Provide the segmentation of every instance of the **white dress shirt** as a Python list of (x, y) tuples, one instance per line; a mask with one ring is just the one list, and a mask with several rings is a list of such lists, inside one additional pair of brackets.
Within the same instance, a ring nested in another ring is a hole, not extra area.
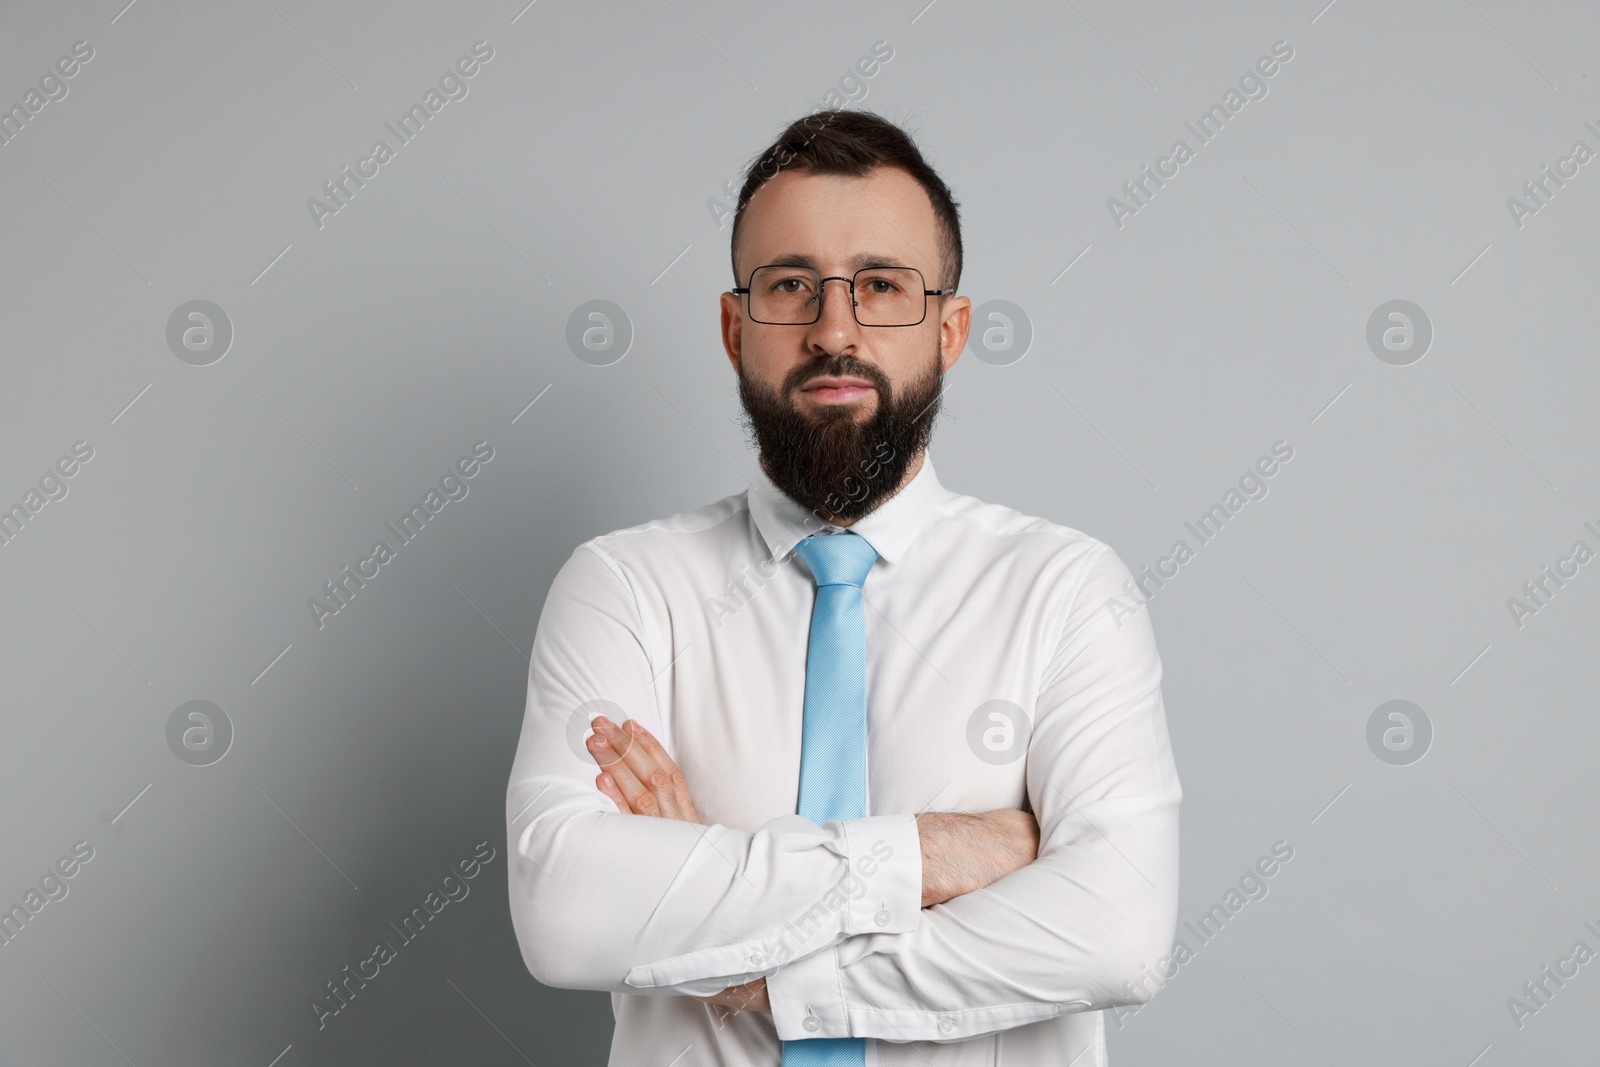
[[(1128, 613), (1130, 572), (1112, 549), (1080, 531), (944, 489), (928, 455), (908, 485), (850, 527), (880, 554), (863, 585), (868, 703), (867, 817), (817, 825), (797, 814), (806, 653), (816, 586), (792, 545), (810, 532), (835, 531), (760, 478), (755, 487), (691, 511), (594, 538), (579, 546), (553, 580), (533, 644), (525, 717), (507, 791), (510, 909), (523, 956), (533, 976), (550, 987), (611, 991), (615, 1021), (610, 1067), (779, 1067), (782, 1039), (863, 1036), (870, 1067), (1105, 1067), (1104, 1008), (1149, 1000), (1173, 942), (1178, 892), (1178, 784), (1160, 692), (1161, 666), (1147, 612)], [(987, 887), (922, 910), (919, 811), (1031, 810), (1042, 832), (1038, 860)], [(599, 769), (583, 747), (591, 718), (640, 719), (683, 770), (703, 825), (621, 813), (594, 783)], [(732, 1010), (691, 999), (765, 976), (773, 1014)]]

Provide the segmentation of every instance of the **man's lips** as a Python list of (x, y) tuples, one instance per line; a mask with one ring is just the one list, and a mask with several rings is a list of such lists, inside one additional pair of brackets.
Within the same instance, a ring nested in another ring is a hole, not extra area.
[(814, 400), (825, 403), (849, 402), (867, 395), (875, 395), (875, 390), (872, 384), (864, 379), (849, 377), (819, 377), (808, 382), (801, 391)]

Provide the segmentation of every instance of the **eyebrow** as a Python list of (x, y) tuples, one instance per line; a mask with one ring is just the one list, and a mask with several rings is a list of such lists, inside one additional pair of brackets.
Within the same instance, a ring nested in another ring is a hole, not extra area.
[[(862, 252), (848, 259), (846, 265), (856, 270), (878, 267), (898, 267), (911, 266), (900, 258), (876, 252)], [(805, 254), (790, 252), (770, 260), (764, 265), (809, 267), (821, 271), (817, 260), (813, 257)]]

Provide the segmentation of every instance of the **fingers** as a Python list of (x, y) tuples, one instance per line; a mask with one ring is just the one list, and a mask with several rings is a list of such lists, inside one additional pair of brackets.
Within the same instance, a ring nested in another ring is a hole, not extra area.
[(605, 769), (614, 776), (636, 814), (669, 818), (675, 817), (667, 797), (663, 796), (655, 781), (658, 769), (652, 757), (639, 746), (629, 732), (602, 717), (595, 723), (604, 733), (610, 751), (621, 756)]
[(606, 716), (598, 716), (589, 724), (593, 733), (585, 742), (592, 756), (602, 768), (609, 769), (611, 765), (625, 759), (634, 744), (632, 737), (619, 729)]
[(724, 993), (733, 994), (734, 1004), (737, 1010), (748, 1010), (770, 1012), (770, 1003), (767, 991), (766, 979), (763, 977), (741, 986), (731, 988)]
[(692, 998), (709, 1004), (725, 1007), (733, 1011), (740, 1011), (740, 1005), (732, 1002), (727, 993), (723, 992), (709, 996), (692, 996)]
[(633, 745), (629, 751), (637, 757), (639, 766), (635, 768), (637, 774), (643, 768), (640, 780), (655, 790), (664, 810), (670, 812), (668, 817), (699, 823), (685, 779), (681, 771), (657, 739), (637, 720), (630, 720), (625, 724), (631, 734)]
[(676, 765), (656, 738), (636, 720), (629, 719), (624, 725), (631, 731), (630, 739), (636, 745), (640, 752), (661, 767), (676, 770)]
[(756, 1002), (757, 998), (753, 983), (735, 987), (729, 991), (732, 995), (740, 1010), (749, 1010)]
[(735, 1010), (749, 1010), (770, 1012), (770, 1003), (767, 995), (765, 978), (760, 978), (744, 985), (729, 987), (715, 994), (705, 996), (689, 995), (693, 999), (726, 1007)]
[[(682, 773), (657, 740), (635, 721), (629, 720), (625, 731), (601, 715), (590, 724), (594, 732), (585, 745), (604, 773), (611, 777), (615, 788), (623, 798), (617, 806), (625, 812), (698, 823), (698, 819)], [(606, 792), (616, 801), (616, 795)]]
[(644, 805), (651, 810), (643, 810), (636, 802), (643, 804), (644, 789), (626, 762), (625, 755), (632, 746), (631, 740), (619, 738), (620, 745), (611, 739), (620, 733), (601, 716), (590, 724), (594, 732), (586, 741), (586, 747), (603, 773), (611, 778), (616, 793), (608, 793), (615, 802), (621, 796), (618, 806), (625, 813), (654, 815), (658, 813), (649, 805)]
[(631, 808), (626, 798), (616, 786), (614, 781), (608, 772), (603, 772), (596, 777), (596, 786), (615, 803), (621, 813), (632, 813)]

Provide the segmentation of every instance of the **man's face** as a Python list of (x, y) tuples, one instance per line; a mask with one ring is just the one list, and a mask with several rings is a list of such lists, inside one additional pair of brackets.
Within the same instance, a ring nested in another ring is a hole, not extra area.
[[(740, 396), (766, 472), (780, 489), (810, 509), (834, 519), (858, 519), (899, 488), (902, 477), (925, 445), (935, 416), (943, 376), (966, 344), (971, 302), (965, 297), (929, 297), (924, 322), (908, 327), (860, 326), (851, 311), (849, 287), (840, 281), (825, 282), (821, 317), (811, 325), (769, 325), (748, 319), (746, 299), (727, 292), (721, 296), (724, 347), (740, 380)], [(910, 266), (922, 271), (927, 289), (947, 288), (938, 223), (929, 197), (913, 178), (897, 168), (878, 167), (860, 179), (787, 170), (766, 183), (752, 196), (742, 220), (736, 258), (740, 284), (747, 284), (754, 268), (774, 262), (812, 266), (824, 276), (850, 277), (861, 267), (880, 265)]]

